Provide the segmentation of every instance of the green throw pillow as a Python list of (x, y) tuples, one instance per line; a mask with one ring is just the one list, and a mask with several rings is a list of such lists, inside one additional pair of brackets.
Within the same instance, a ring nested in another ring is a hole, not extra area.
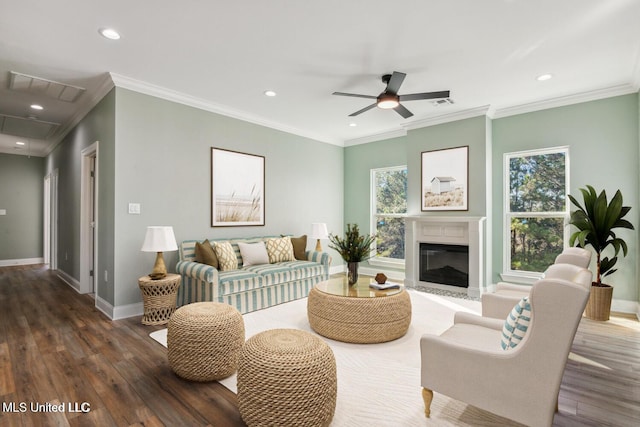
[(196, 242), (195, 249), (195, 258), (196, 262), (203, 263), (214, 267), (219, 269), (219, 263), (213, 247), (208, 239), (201, 243)]

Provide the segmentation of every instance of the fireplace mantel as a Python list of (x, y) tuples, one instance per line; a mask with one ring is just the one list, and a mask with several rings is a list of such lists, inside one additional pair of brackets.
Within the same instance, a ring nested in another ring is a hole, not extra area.
[[(417, 285), (459, 292), (464, 292), (473, 297), (479, 297), (485, 288), (484, 279), (484, 264), (483, 260), (484, 246), (484, 222), (487, 217), (463, 216), (424, 215), (406, 217), (405, 236), (405, 283), (409, 288)], [(462, 245), (469, 245), (469, 287), (465, 288), (419, 281), (419, 243), (436, 243)]]

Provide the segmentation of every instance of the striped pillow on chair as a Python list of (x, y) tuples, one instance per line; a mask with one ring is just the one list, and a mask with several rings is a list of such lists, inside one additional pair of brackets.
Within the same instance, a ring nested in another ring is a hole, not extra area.
[(502, 332), (501, 346), (505, 350), (511, 349), (517, 346), (524, 337), (527, 331), (531, 318), (531, 307), (529, 301), (529, 297), (524, 297), (516, 304), (508, 316), (504, 324)]

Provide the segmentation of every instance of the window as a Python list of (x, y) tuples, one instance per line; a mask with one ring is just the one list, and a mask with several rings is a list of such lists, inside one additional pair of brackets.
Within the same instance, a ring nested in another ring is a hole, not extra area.
[(405, 237), (405, 220), (407, 209), (407, 170), (406, 166), (371, 169), (371, 217), (372, 223), (371, 232), (377, 236), (374, 249), (375, 255), (369, 261), (374, 264), (378, 263), (403, 264), (405, 255), (404, 241)]
[(549, 149), (505, 154), (505, 232), (505, 269), (507, 274), (526, 276), (526, 273), (540, 273), (553, 263), (555, 258), (562, 250), (566, 239), (565, 224), (569, 211), (567, 194), (569, 173), (568, 148), (560, 147)]

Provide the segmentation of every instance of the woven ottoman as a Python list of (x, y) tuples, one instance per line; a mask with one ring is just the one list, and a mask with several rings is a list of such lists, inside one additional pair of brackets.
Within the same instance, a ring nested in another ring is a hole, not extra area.
[(238, 310), (228, 304), (212, 302), (200, 302), (183, 306), (177, 309), (169, 320), (167, 336), (168, 360), (171, 369), (180, 377), (194, 381), (212, 381), (222, 379), (231, 375), (236, 371), (238, 360), (245, 338), (244, 321)]
[(243, 347), (238, 364), (237, 383), (237, 396), (240, 415), (248, 426), (328, 426), (333, 418), (336, 402), (337, 387), (336, 364), (332, 350), (323, 340), (306, 331), (289, 329), (275, 329), (260, 333), (250, 338)]

